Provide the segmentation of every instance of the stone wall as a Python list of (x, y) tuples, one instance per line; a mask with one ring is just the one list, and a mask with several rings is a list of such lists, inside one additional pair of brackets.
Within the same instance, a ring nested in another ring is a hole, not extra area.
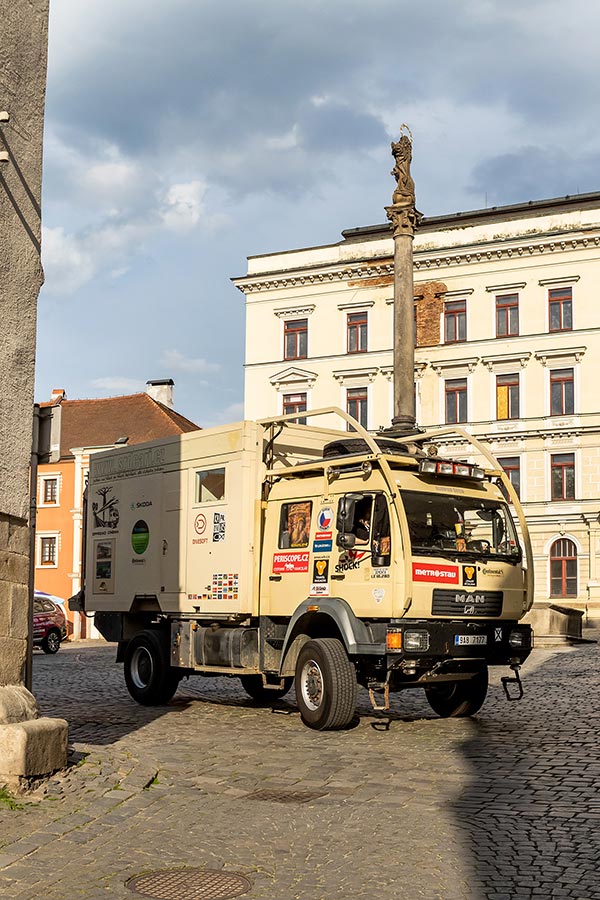
[(29, 506), (29, 467), (31, 451), (37, 298), (43, 279), (40, 257), (41, 227), (40, 218), (43, 126), (46, 73), (48, 0), (0, 0), (0, 20), (2, 24), (2, 57), (0, 61), (0, 111), (8, 113), (8, 121), (0, 121), (0, 213), (0, 305), (2, 324), (0, 346), (0, 684), (16, 683), (23, 680), (26, 655), (29, 566), (28, 510)]

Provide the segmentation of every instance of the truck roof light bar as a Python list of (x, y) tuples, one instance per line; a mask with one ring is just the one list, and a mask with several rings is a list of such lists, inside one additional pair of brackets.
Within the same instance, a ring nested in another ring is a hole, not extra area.
[(422, 474), (433, 475), (440, 475), (458, 477), (481, 481), (485, 479), (485, 472), (483, 468), (462, 462), (432, 458), (428, 458), (420, 461), (419, 466), (419, 470)]

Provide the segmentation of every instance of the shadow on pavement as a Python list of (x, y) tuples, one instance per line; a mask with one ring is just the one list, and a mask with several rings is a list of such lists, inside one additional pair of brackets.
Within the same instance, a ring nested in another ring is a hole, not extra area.
[(597, 644), (554, 655), (525, 678), (525, 697), (520, 703), (505, 703), (500, 685), (493, 688), (478, 718), (472, 721), (472, 733), (461, 749), (471, 769), (470, 783), (453, 804), (453, 812), (465, 841), (465, 852), (471, 872), (469, 887), (477, 900), (530, 900), (535, 897), (595, 900), (600, 897), (598, 862), (600, 855), (600, 757), (597, 749), (600, 732), (600, 680), (597, 673), (600, 654)]

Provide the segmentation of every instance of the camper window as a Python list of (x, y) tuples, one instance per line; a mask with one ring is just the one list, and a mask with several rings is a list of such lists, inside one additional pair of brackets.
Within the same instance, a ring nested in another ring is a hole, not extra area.
[(196, 471), (196, 503), (205, 503), (219, 501), (223, 500), (225, 496), (225, 467), (221, 467), (208, 470)]

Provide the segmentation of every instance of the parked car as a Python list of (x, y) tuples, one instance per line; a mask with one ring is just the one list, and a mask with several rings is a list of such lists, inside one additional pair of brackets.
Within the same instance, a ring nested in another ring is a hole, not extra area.
[(34, 597), (33, 626), (33, 646), (39, 646), (45, 653), (54, 654), (59, 650), (61, 642), (66, 636), (67, 632), (65, 614), (59, 605), (47, 596), (40, 592), (35, 592)]

